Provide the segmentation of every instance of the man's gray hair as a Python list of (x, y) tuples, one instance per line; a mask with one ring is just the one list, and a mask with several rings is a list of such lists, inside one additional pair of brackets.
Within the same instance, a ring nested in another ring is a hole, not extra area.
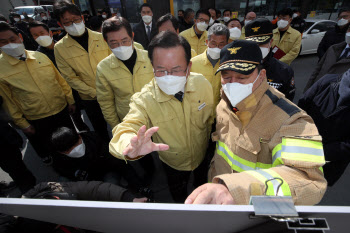
[(217, 36), (222, 35), (226, 36), (227, 40), (229, 40), (230, 34), (229, 29), (224, 24), (218, 23), (214, 23), (216, 24), (213, 24), (210, 28), (208, 32), (208, 40), (210, 40), (212, 34), (216, 35)]

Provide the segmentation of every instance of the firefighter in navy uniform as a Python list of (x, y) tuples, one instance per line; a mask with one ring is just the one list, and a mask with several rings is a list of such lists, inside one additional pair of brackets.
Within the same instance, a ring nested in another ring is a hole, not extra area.
[(273, 33), (273, 25), (268, 19), (264, 18), (260, 18), (251, 22), (246, 25), (246, 40), (254, 41), (258, 44), (261, 50), (263, 57), (262, 65), (266, 72), (268, 84), (284, 94), (286, 98), (292, 101), (295, 95), (295, 91), (294, 72), (290, 66), (285, 63), (280, 61), (273, 57), (273, 54), (271, 50), (272, 39)]

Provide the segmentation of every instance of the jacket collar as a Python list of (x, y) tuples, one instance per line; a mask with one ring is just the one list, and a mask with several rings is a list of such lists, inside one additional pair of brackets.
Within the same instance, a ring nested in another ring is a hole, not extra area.
[[(193, 25), (190, 30), (190, 35), (191, 37), (195, 37), (198, 38), (196, 33), (195, 30), (195, 25)], [(204, 31), (201, 36), (200, 38), (204, 37), (202, 36), (204, 35), (205, 36), (207, 32), (208, 31)]]
[[(20, 60), (5, 53), (2, 53), (4, 58), (6, 59), (9, 64), (14, 65), (18, 64), (20, 61)], [(26, 58), (27, 59), (36, 59), (34, 55), (34, 52), (25, 50)]]
[[(165, 102), (171, 100), (172, 98), (176, 98), (174, 96), (168, 95), (161, 90), (157, 84), (155, 78), (152, 80), (154, 88), (153, 95), (157, 102)], [(196, 90), (196, 88), (194, 82), (194, 78), (191, 73), (190, 74), (187, 79), (187, 81), (185, 87), (185, 91), (184, 98), (186, 97), (186, 93), (195, 92)]]
[[(235, 115), (242, 123), (243, 127), (247, 125), (253, 117), (260, 101), (269, 87), (266, 78), (265, 78), (257, 89), (250, 95), (242, 101), (238, 103), (236, 107), (238, 110)], [(232, 110), (232, 106), (229, 101), (224, 92), (222, 92), (223, 98), (230, 110)]]
[[(137, 63), (142, 63), (147, 62), (148, 57), (145, 53), (141, 53), (139, 49), (137, 49), (134, 45), (134, 50), (135, 48), (137, 56), (136, 58), (135, 67)], [(110, 63), (110, 67), (113, 69), (121, 66), (125, 66), (123, 62), (120, 60), (112, 53), (110, 56), (111, 56)]]
[[(286, 32), (286, 33), (291, 34), (292, 32), (292, 28), (289, 24), (289, 27)], [(279, 34), (280, 36), (280, 32), (278, 28), (276, 28), (274, 32), (274, 34)]]

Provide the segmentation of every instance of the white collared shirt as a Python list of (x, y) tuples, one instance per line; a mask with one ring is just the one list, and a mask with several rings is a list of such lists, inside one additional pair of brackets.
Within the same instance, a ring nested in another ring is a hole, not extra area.
[[(341, 58), (344, 54), (346, 49), (349, 48), (350, 48), (350, 46), (348, 43), (347, 45), (342, 52), (340, 56)], [(349, 51), (346, 57), (349, 57), (350, 56), (350, 52)]]
[(152, 22), (148, 25), (144, 23), (145, 28), (146, 32), (147, 35), (147, 26), (150, 26), (150, 33), (152, 29)]

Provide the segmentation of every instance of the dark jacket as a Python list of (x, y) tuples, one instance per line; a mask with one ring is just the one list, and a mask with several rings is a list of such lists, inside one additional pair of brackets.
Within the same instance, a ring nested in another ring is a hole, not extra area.
[(345, 41), (345, 34), (347, 30), (347, 27), (345, 27), (341, 30), (336, 24), (335, 28), (326, 32), (319, 45), (317, 50), (317, 54), (320, 60), (327, 51), (330, 46), (337, 44), (338, 44), (344, 41)]
[(293, 19), (291, 23), (291, 27), (298, 31), (302, 34), (304, 32), (306, 25), (306, 24), (305, 20), (300, 17), (297, 17)]
[(309, 89), (299, 101), (299, 106), (303, 109), (313, 118), (321, 136), (322, 136), (324, 151), (326, 161), (331, 161), (323, 167), (325, 176), (328, 182), (328, 185), (331, 186), (340, 178), (347, 166), (350, 160), (350, 136), (349, 132), (350, 126), (350, 68), (345, 74), (329, 74), (324, 76)]
[(26, 198), (35, 198), (52, 199), (52, 196), (57, 196), (61, 199), (72, 200), (103, 201), (131, 201), (136, 196), (132, 196), (132, 199), (129, 197), (124, 200), (123, 195), (127, 190), (119, 186), (108, 183), (104, 183), (99, 181), (80, 181), (76, 182), (63, 182), (59, 183), (53, 182), (44, 182), (40, 183), (23, 195)]
[[(149, 46), (150, 41), (147, 36), (144, 22), (141, 20), (138, 24), (134, 26), (133, 30), (134, 34), (134, 41), (135, 41), (141, 44), (144, 48), (146, 51), (148, 48), (148, 44)], [(158, 30), (156, 26), (156, 22), (154, 21), (152, 21), (151, 36), (151, 40), (158, 32)]]
[(121, 161), (109, 154), (108, 145), (101, 140), (94, 132), (88, 132), (79, 134), (82, 138), (85, 145), (85, 155), (79, 158), (72, 158), (65, 155), (57, 152), (52, 155), (53, 161), (53, 167), (60, 175), (68, 178), (75, 181), (78, 180), (101, 180), (106, 173), (110, 171), (116, 170)]
[(263, 66), (266, 71), (267, 80), (270, 86), (274, 87), (275, 88), (286, 96), (289, 100), (293, 101), (295, 93), (294, 72), (292, 68), (289, 65), (274, 58), (272, 52), (270, 52), (264, 60), (263, 62)]
[(325, 54), (318, 63), (307, 84), (304, 90), (305, 93), (316, 81), (317, 81), (325, 75), (328, 74), (341, 74), (345, 72), (349, 69), (350, 65), (350, 58), (346, 58), (339, 60), (341, 54), (347, 45), (346, 42), (341, 42), (343, 43), (336, 44), (330, 47)]
[[(53, 49), (49, 49), (40, 45), (39, 44), (37, 51), (42, 53), (46, 55), (53, 63), (57, 69), (57, 65), (55, 59), (54, 51)], [(53, 42), (56, 43), (56, 41)]]
[(193, 23), (188, 23), (184, 20), (182, 20), (182, 21), (179, 25), (179, 30), (180, 34), (181, 32), (186, 30), (190, 28), (195, 24)]

